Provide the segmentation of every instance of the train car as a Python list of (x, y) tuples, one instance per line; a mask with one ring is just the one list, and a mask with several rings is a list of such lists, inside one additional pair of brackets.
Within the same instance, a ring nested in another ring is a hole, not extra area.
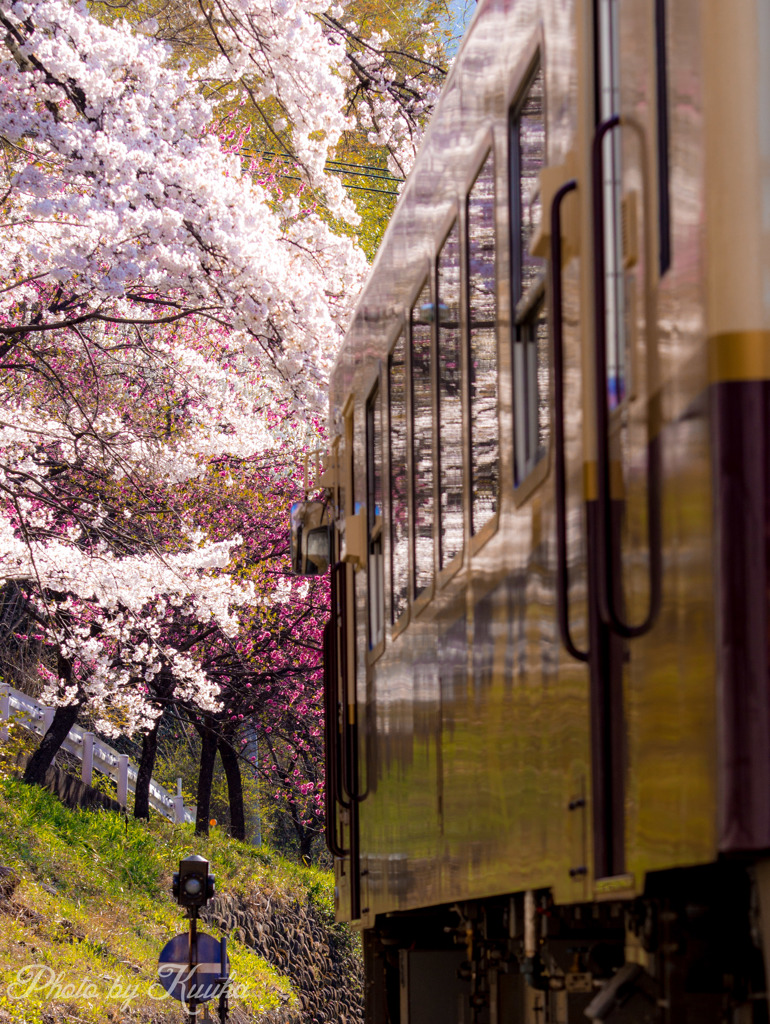
[(298, 552), (322, 549), (324, 514), (333, 518), (332, 618), (326, 631), (327, 833), (336, 868), (338, 917), (362, 930), (365, 964), (368, 1024), (571, 1024), (585, 1019), (683, 1024), (744, 1024), (768, 1020), (765, 962), (770, 958), (770, 451), (770, 4), (756, 0), (480, 0), (362, 295), (332, 377), (328, 506), (314, 505)]

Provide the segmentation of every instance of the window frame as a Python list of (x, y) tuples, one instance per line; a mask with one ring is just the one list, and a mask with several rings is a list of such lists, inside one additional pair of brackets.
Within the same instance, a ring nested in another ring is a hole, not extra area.
[[(517, 372), (516, 347), (520, 340), (520, 330), (537, 324), (539, 308), (543, 310), (548, 330), (549, 364), (550, 371), (551, 323), (548, 295), (548, 268), (546, 262), (537, 278), (524, 290), (521, 283), (523, 264), (521, 253), (521, 156), (519, 140), (520, 119), (526, 100), (539, 72), (543, 73), (543, 106), (544, 156), (543, 167), (547, 167), (548, 111), (545, 66), (543, 46), (539, 44), (533, 49), (508, 109), (508, 138), (509, 172), (508, 176), (510, 276), (511, 314), (510, 362), (511, 370), (511, 415), (513, 431), (512, 473), (513, 497), (517, 507), (527, 502), (531, 495), (549, 475), (553, 442), (552, 417), (552, 373), (549, 372), (547, 400), (550, 414), (548, 437), (542, 456), (532, 464), (527, 466), (521, 478), (516, 480), (519, 466), (517, 451), (519, 435), (517, 406), (521, 390), (520, 376)], [(543, 209), (540, 217), (547, 217), (547, 211)]]
[(439, 386), (441, 342), (439, 317), (436, 317), (434, 334), (436, 350), (434, 373), (436, 380), (434, 404), (434, 439), (435, 453), (434, 464), (436, 499), (436, 537), (435, 541), (436, 589), (440, 590), (453, 578), (463, 564), (467, 545), (468, 515), (468, 500), (469, 490), (467, 480), (468, 456), (468, 407), (466, 391), (468, 385), (467, 362), (468, 355), (467, 334), (467, 289), (464, 203), (459, 197), (452, 202), (443, 223), (438, 243), (434, 250), (432, 265), (433, 300), (438, 310), (441, 299), (439, 287), (439, 266), (441, 254), (453, 230), (457, 230), (459, 257), (458, 263), (459, 277), (458, 326), (459, 333), (460, 381), (459, 397), (461, 412), (460, 448), (462, 488), (462, 541), (457, 552), (442, 566), (441, 544), (442, 530), (441, 507), (442, 479), (441, 395)]
[[(383, 377), (382, 361), (378, 359), (377, 374), (369, 389), (364, 406), (365, 416), (365, 430), (367, 521), (366, 525), (367, 545), (367, 558), (366, 569), (367, 577), (366, 600), (367, 613), (366, 618), (367, 644), (366, 656), (367, 664), (371, 664), (379, 658), (384, 651), (386, 626), (389, 618), (386, 597), (386, 574), (385, 569), (387, 561), (385, 544), (387, 532), (385, 510), (386, 505), (385, 480), (390, 481), (389, 458), (386, 462), (385, 426), (387, 421), (385, 406), (386, 398)], [(381, 447), (380, 479), (381, 497), (380, 522), (376, 521), (376, 509), (369, 509), (370, 499), (374, 494), (372, 472), (375, 452), (370, 420), (376, 413), (378, 399), (379, 400)], [(381, 629), (379, 637), (372, 644), (372, 589), (376, 583), (372, 574), (372, 547), (378, 540), (380, 544), (380, 556), (382, 563), (380, 578)]]
[[(388, 584), (385, 589), (389, 599), (385, 616), (385, 637), (389, 626), (391, 640), (395, 640), (408, 626), (411, 612), (410, 585), (412, 575), (410, 542), (411, 530), (410, 441), (409, 388), (410, 361), (408, 329), (404, 318), (400, 317), (393, 339), (390, 344), (386, 363), (387, 393), (387, 449), (388, 479), (387, 502), (389, 517), (387, 533), (388, 549), (386, 561), (388, 568)], [(392, 366), (394, 352), (401, 339), (404, 344), (404, 394), (405, 470), (407, 518), (407, 587), (405, 608), (398, 617), (394, 617), (394, 553), (393, 532), (394, 526), (393, 503), (393, 451), (392, 447), (393, 433), (392, 427), (393, 423)]]
[[(500, 310), (501, 303), (500, 272), (501, 267), (500, 220), (498, 213), (500, 160), (497, 150), (494, 130), (491, 126), (476, 151), (472, 166), (473, 170), (463, 189), (464, 244), (463, 263), (465, 294), (465, 375), (464, 388), (468, 414), (467, 439), (467, 472), (469, 483), (468, 520), (469, 551), (472, 557), (496, 532), (499, 526), (501, 505), (503, 500), (503, 426), (502, 375), (504, 371), (501, 346), (502, 338)], [(494, 273), (495, 287), (495, 309), (494, 326), (496, 359), (497, 475), (496, 504), (495, 512), (485, 520), (477, 531), (473, 533), (473, 439), (473, 428), (471, 386), (471, 334), (472, 328), (470, 274), (470, 221), (469, 214), (471, 194), (489, 158), (492, 162), (494, 190), (493, 208), (495, 249)]]
[[(410, 584), (409, 597), (413, 615), (418, 615), (434, 596), (437, 572), (437, 513), (439, 496), (438, 479), (439, 470), (437, 437), (438, 427), (437, 400), (437, 322), (435, 317), (436, 293), (434, 269), (432, 263), (427, 268), (410, 302), (406, 316), (409, 359), (409, 441), (410, 471), (409, 475), (411, 508), (410, 525)], [(417, 568), (417, 510), (415, 496), (416, 461), (415, 456), (415, 412), (414, 389), (413, 334), (412, 314), (423, 292), (427, 286), (434, 311), (434, 318), (430, 331), (430, 372), (429, 379), (432, 434), (431, 438), (432, 482), (432, 522), (431, 541), (432, 569), (430, 582), (417, 593)]]

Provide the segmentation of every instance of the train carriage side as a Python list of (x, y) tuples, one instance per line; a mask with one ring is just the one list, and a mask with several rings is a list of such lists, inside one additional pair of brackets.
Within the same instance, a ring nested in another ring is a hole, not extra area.
[(368, 1016), (372, 1022), (552, 1020), (766, 1021), (761, 935), (768, 935), (766, 854), (770, 846), (767, 561), (770, 338), (770, 229), (762, 218), (770, 188), (770, 17), (762, 0), (481, 0), (385, 239), (333, 374), (331, 395), (338, 561), (332, 572), (333, 617), (327, 632), (327, 816), (338, 881), (338, 915), (364, 931)]

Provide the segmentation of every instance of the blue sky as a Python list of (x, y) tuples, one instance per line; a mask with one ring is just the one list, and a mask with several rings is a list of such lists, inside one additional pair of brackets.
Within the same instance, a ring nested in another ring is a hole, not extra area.
[(456, 39), (455, 48), (472, 17), (475, 9), (475, 0), (450, 0), (449, 5), (453, 21), (452, 23), (453, 33)]

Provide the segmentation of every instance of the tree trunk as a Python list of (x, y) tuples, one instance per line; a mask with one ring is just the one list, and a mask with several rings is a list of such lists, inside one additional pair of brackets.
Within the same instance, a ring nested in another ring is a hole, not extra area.
[(149, 820), (150, 816), (149, 793), (157, 750), (159, 728), (163, 716), (156, 719), (152, 729), (143, 738), (141, 757), (138, 768), (135, 792), (134, 817)]
[(227, 781), (230, 811), (230, 824), (229, 833), (235, 839), (245, 842), (245, 821), (242, 782), (239, 761), (234, 749), (227, 739), (219, 739), (219, 750)]
[(302, 864), (309, 867), (311, 863), (311, 851), (313, 839), (313, 833), (304, 826), (301, 821), (299, 808), (295, 800), (289, 799), (289, 805), (292, 822), (296, 833), (299, 845), (299, 859)]
[(217, 747), (217, 738), (214, 732), (204, 726), (196, 726), (202, 741), (201, 758), (197, 794), (197, 808), (195, 834), (208, 836), (212, 784)]
[(313, 833), (306, 829), (301, 834), (299, 852), (300, 862), (304, 865), (309, 867), (311, 864), (311, 853), (313, 838)]
[(46, 773), (67, 736), (70, 730), (77, 720), (82, 704), (73, 704), (57, 708), (51, 725), (37, 749), (32, 755), (28, 763), (23, 776), (24, 782), (44, 786)]

